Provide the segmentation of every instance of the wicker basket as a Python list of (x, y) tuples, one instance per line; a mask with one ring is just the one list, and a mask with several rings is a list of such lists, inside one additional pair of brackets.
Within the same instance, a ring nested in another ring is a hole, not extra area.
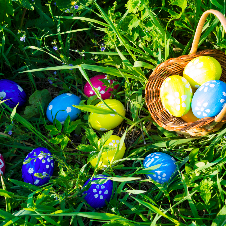
[(160, 88), (164, 80), (169, 76), (179, 74), (177, 75), (183, 76), (183, 71), (186, 65), (193, 59), (199, 56), (211, 56), (215, 58), (221, 64), (222, 68), (222, 74), (220, 80), (226, 82), (226, 56), (223, 51), (215, 50), (205, 50), (197, 53), (198, 44), (203, 26), (208, 15), (212, 13), (218, 18), (226, 31), (226, 19), (223, 14), (215, 10), (209, 10), (204, 12), (198, 24), (192, 45), (192, 47), (189, 55), (184, 55), (177, 58), (172, 58), (157, 66), (156, 68), (150, 76), (145, 91), (145, 96), (146, 104), (150, 113), (152, 117), (158, 125), (170, 131), (174, 131), (187, 137), (194, 137), (203, 136), (220, 129), (226, 121), (226, 117), (224, 117), (226, 110), (226, 104), (220, 113), (215, 117), (206, 117), (194, 122), (187, 123), (183, 119), (179, 117), (175, 117), (168, 113), (165, 108), (164, 108), (160, 99)]

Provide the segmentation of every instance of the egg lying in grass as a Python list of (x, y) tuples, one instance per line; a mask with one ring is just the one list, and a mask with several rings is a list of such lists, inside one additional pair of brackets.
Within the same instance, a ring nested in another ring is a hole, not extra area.
[[(115, 135), (111, 135), (109, 139), (105, 142), (104, 147), (111, 147), (114, 149), (106, 150), (103, 149), (103, 151), (101, 157), (99, 161), (98, 167), (101, 168), (106, 167), (111, 163), (116, 160), (122, 159), (124, 155), (126, 149), (124, 141), (122, 146), (117, 153), (117, 148), (119, 147), (120, 139), (121, 139), (119, 136)], [(98, 153), (91, 157), (91, 159), (90, 162), (93, 167), (97, 167), (96, 166), (98, 159)], [(115, 155), (115, 159), (114, 157)]]
[(222, 110), (224, 105), (226, 102), (226, 85), (223, 81), (217, 80), (213, 80), (203, 84), (203, 85), (198, 88), (193, 97), (192, 102), (192, 110), (194, 114), (197, 118), (212, 117), (217, 115)]
[(19, 103), (18, 107), (20, 107), (24, 105), (26, 101), (27, 97), (26, 94), (20, 85), (19, 85), (15, 82), (7, 79), (4, 79), (0, 80), (0, 100), (8, 100), (4, 102), (7, 105), (11, 108), (13, 108)]
[[(92, 127), (93, 128), (99, 131), (105, 131), (113, 129), (122, 123), (123, 119), (122, 117), (118, 115), (113, 113), (111, 114), (103, 114), (91, 113), (89, 117), (89, 122)], [(123, 116), (124, 118), (125, 114), (125, 109), (123, 104), (119, 101), (115, 99), (107, 99), (106, 98), (105, 103), (116, 112)], [(102, 102), (100, 102), (96, 105), (94, 106), (107, 110), (105, 109), (109, 110)]]
[[(90, 81), (92, 83), (93, 87), (98, 89), (101, 95), (102, 100), (103, 99), (107, 99), (111, 97), (112, 93), (112, 91), (117, 90), (117, 89), (119, 85), (116, 85), (112, 88), (107, 88), (104, 84), (100, 79), (106, 79), (106, 82), (107, 80), (109, 84), (113, 84), (115, 81), (108, 78), (108, 76), (103, 74), (104, 75), (98, 75), (91, 78)], [(84, 87), (84, 94), (89, 97), (95, 95), (96, 95), (93, 89), (89, 83), (87, 82)]]
[(192, 94), (192, 90), (190, 85), (186, 79), (178, 75), (172, 75), (165, 79), (162, 84), (160, 90), (160, 98), (165, 109), (171, 114), (176, 117), (180, 117), (186, 114), (189, 110), (191, 106)]
[(2, 176), (5, 172), (5, 162), (3, 157), (0, 153), (0, 173)]
[(51, 176), (52, 176), (54, 169), (54, 162), (52, 154), (50, 153), (48, 149), (41, 147), (39, 147), (30, 152), (26, 157), (23, 163), (22, 170), (22, 177), (24, 181), (24, 182), (29, 183), (33, 185), (40, 186), (45, 184), (49, 182)]
[(72, 106), (73, 105), (79, 105), (80, 101), (81, 101), (79, 97), (73, 94), (69, 93), (64, 93), (54, 98), (49, 104), (47, 108), (46, 114), (49, 121), (52, 122), (55, 118), (63, 124), (69, 114), (70, 116), (71, 121), (75, 120), (79, 115), (81, 111), (77, 108)]
[(165, 153), (160, 152), (157, 152), (150, 154), (144, 159), (143, 165), (146, 169), (147, 168), (160, 164), (162, 165), (158, 168), (154, 170), (150, 170), (150, 173), (153, 173), (151, 174), (147, 174), (147, 177), (149, 177), (156, 181), (157, 182), (162, 184), (163, 183), (168, 182), (174, 172), (175, 172), (176, 168), (176, 162), (174, 158), (169, 155)]
[[(84, 199), (85, 199), (88, 204), (95, 209), (101, 208), (103, 207), (110, 201), (113, 189), (113, 183), (111, 180), (107, 180), (107, 176), (101, 175), (99, 175), (94, 177), (93, 176), (92, 181), (91, 178), (86, 181), (84, 185), (84, 187), (89, 183), (90, 187), (89, 188), (87, 191), (83, 192), (84, 195), (86, 195)], [(90, 182), (91, 179), (91, 184)]]
[(220, 64), (215, 58), (208, 56), (200, 56), (195, 58), (188, 63), (184, 69), (183, 76), (183, 77), (187, 79), (187, 80), (193, 88), (198, 88), (203, 84), (208, 81), (213, 80), (219, 80), (221, 76), (222, 72), (222, 68)]

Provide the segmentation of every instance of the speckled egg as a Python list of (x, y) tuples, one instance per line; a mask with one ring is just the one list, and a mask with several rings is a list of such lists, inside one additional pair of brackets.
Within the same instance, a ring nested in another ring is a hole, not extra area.
[(54, 169), (54, 162), (53, 157), (49, 150), (45, 148), (41, 147), (39, 147), (30, 152), (26, 157), (23, 163), (22, 170), (22, 177), (24, 181), (24, 182), (39, 186), (43, 185), (49, 182), (51, 176), (52, 176)]
[(89, 182), (91, 180), (91, 184), (91, 185), (87, 191), (86, 191), (82, 193), (86, 195), (85, 198), (84, 198), (89, 205), (95, 209), (101, 208), (103, 207), (110, 201), (113, 189), (113, 183), (111, 180), (103, 181), (108, 177), (103, 175), (98, 175), (94, 177), (92, 178), (94, 179), (89, 179), (85, 182), (84, 186), (86, 186)]
[[(119, 125), (120, 125), (123, 120), (123, 118), (116, 114), (101, 114), (91, 113), (89, 117), (89, 122), (92, 127), (93, 128), (99, 131), (105, 131), (113, 129)], [(124, 117), (125, 115), (125, 110), (124, 106), (119, 100), (113, 99), (107, 99), (106, 98), (105, 103), (115, 111)], [(94, 106), (99, 107), (103, 109), (107, 109), (110, 110), (101, 102)]]
[(5, 162), (3, 157), (0, 153), (0, 174), (4, 175), (3, 174), (5, 173)]
[[(115, 82), (114, 80), (110, 80), (107, 75), (101, 74), (103, 75), (98, 75), (91, 78), (90, 81), (92, 83), (93, 87), (98, 89), (101, 95), (102, 100), (103, 99), (107, 99), (111, 97), (112, 93), (112, 91), (117, 89), (119, 85), (115, 85), (114, 88), (107, 88), (104, 84), (100, 79), (105, 79), (111, 84)], [(87, 82), (84, 87), (84, 94), (89, 97), (95, 95), (96, 95), (93, 89), (89, 83)]]
[[(104, 146), (111, 146), (115, 148), (113, 150), (105, 151), (103, 150), (101, 157), (99, 161), (98, 167), (101, 168), (106, 167), (111, 163), (116, 160), (122, 159), (124, 155), (126, 149), (124, 141), (122, 147), (118, 152), (117, 151), (117, 147), (119, 146), (120, 140), (121, 139), (119, 136), (115, 135), (111, 135), (109, 139), (105, 142)], [(90, 161), (91, 165), (94, 167), (96, 167), (97, 162), (98, 158), (98, 153), (92, 157)], [(115, 155), (116, 152), (118, 153)], [(113, 157), (115, 156), (115, 158)]]
[(146, 169), (147, 168), (160, 164), (162, 165), (158, 168), (154, 170), (152, 170), (149, 172), (154, 174), (147, 174), (147, 177), (149, 177), (156, 181), (157, 182), (162, 184), (163, 183), (168, 182), (174, 172), (175, 172), (176, 168), (176, 162), (174, 158), (169, 155), (165, 153), (160, 152), (157, 152), (150, 154), (144, 159), (143, 165)]
[(172, 75), (165, 79), (162, 84), (160, 90), (160, 98), (165, 109), (171, 114), (176, 117), (180, 117), (186, 114), (189, 110), (191, 106), (192, 94), (192, 90), (190, 85), (186, 79), (178, 75)]
[(26, 101), (27, 97), (26, 94), (20, 85), (19, 86), (16, 82), (6, 79), (1, 79), (0, 82), (0, 100), (4, 100), (9, 99), (3, 103), (5, 103), (7, 105), (11, 108), (13, 108), (19, 103), (18, 107), (20, 107), (24, 105)]
[(201, 86), (198, 88), (193, 97), (192, 102), (192, 110), (194, 114), (197, 118), (212, 117), (217, 115), (221, 111), (223, 107), (226, 102), (226, 85), (223, 81), (217, 80), (213, 80), (205, 83)]
[(199, 120), (193, 113), (191, 108), (188, 112), (189, 113), (187, 113), (183, 116), (180, 117), (186, 122), (194, 122), (198, 120)]
[(79, 115), (81, 111), (77, 108), (72, 106), (73, 105), (79, 105), (80, 101), (81, 101), (79, 97), (73, 94), (69, 93), (65, 93), (63, 94), (62, 94), (53, 99), (49, 104), (47, 108), (46, 114), (49, 121), (52, 122), (55, 118), (63, 124), (69, 114), (70, 116), (71, 121), (75, 120)]
[(208, 56), (200, 56), (195, 58), (188, 63), (184, 69), (183, 74), (184, 78), (188, 79), (187, 80), (193, 88), (198, 88), (203, 84), (208, 81), (213, 80), (219, 80), (221, 76), (222, 72), (222, 68), (220, 64), (215, 58)]

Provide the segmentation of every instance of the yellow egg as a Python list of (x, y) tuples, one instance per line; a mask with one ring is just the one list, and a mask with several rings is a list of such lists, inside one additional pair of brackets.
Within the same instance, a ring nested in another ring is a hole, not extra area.
[[(92, 127), (93, 128), (99, 131), (105, 131), (113, 129), (119, 125), (120, 125), (123, 120), (124, 119), (120, 116), (116, 114), (101, 114), (91, 113), (89, 117), (89, 122)], [(124, 117), (125, 115), (125, 109), (123, 104), (119, 101), (115, 99), (107, 99), (106, 98), (105, 103), (115, 111)], [(109, 109), (101, 102), (94, 106), (105, 109)]]
[(206, 82), (212, 80), (219, 80), (221, 76), (222, 72), (222, 69), (220, 64), (215, 58), (208, 56), (201, 56), (195, 58), (188, 63), (184, 69), (183, 76), (183, 77), (187, 79), (190, 84), (193, 88), (197, 88)]
[(178, 75), (172, 75), (165, 79), (160, 89), (160, 98), (165, 109), (171, 114), (176, 117), (180, 117), (186, 114), (189, 110), (191, 106), (192, 94), (192, 90), (190, 85), (186, 79)]
[(188, 112), (189, 113), (187, 113), (183, 116), (180, 117), (186, 122), (194, 122), (198, 120), (199, 120), (193, 113), (191, 108)]
[[(113, 150), (109, 151), (102, 152), (102, 154), (99, 161), (98, 167), (101, 168), (105, 167), (114, 161), (123, 158), (126, 149), (124, 141), (122, 147), (118, 152), (116, 155), (114, 154), (117, 152), (117, 148), (119, 145), (120, 140), (121, 138), (119, 136), (115, 135), (111, 135), (109, 139), (105, 142), (104, 146), (111, 146), (115, 147)], [(90, 162), (93, 167), (95, 167), (97, 163), (98, 158), (98, 154), (97, 154), (92, 157)], [(115, 158), (113, 157), (115, 156)]]

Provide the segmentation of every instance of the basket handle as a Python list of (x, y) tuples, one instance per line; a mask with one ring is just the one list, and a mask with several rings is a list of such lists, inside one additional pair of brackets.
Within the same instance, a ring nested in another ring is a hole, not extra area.
[[(207, 17), (210, 13), (214, 14), (220, 21), (225, 31), (226, 31), (226, 19), (222, 13), (216, 10), (210, 9), (212, 10), (208, 10), (202, 14), (202, 15), (197, 26), (195, 34), (192, 45), (190, 52), (190, 54), (195, 54), (197, 52), (198, 46), (198, 45), (200, 38), (203, 26), (204, 26), (205, 21)], [(215, 117), (215, 121), (216, 123), (221, 122), (226, 113), (226, 103), (223, 108), (219, 114)]]
[(200, 19), (197, 27), (196, 30), (192, 45), (191, 49), (190, 54), (195, 54), (197, 51), (198, 45), (200, 38), (203, 26), (204, 26), (205, 21), (207, 17), (210, 13), (214, 14), (220, 21), (226, 32), (226, 19), (222, 13), (216, 10), (210, 9), (212, 10), (207, 10), (207, 11), (203, 13)]

